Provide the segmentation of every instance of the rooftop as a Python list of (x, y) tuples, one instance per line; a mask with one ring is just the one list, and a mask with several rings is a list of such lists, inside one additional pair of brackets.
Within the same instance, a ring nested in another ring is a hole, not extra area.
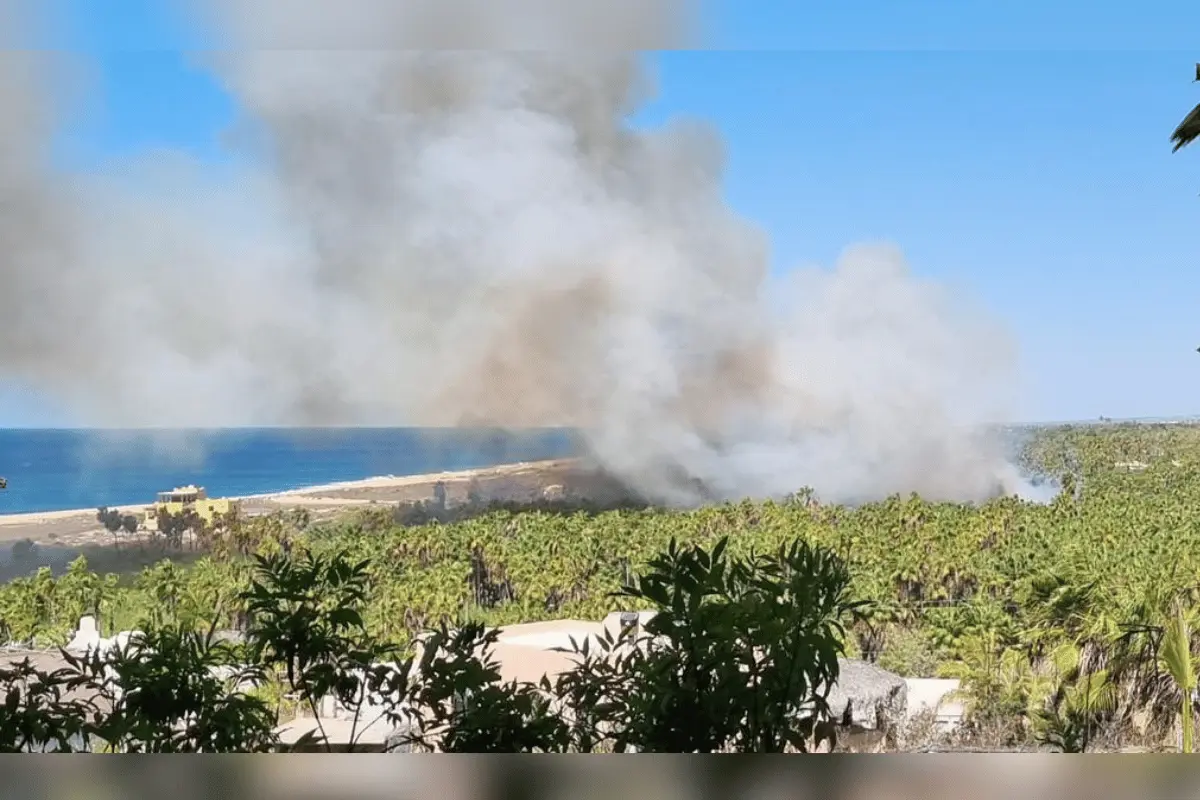
[(334, 745), (348, 744), (353, 740), (357, 745), (372, 746), (383, 746), (396, 729), (381, 716), (372, 718), (356, 720), (334, 717), (325, 717), (319, 720), (313, 717), (299, 717), (274, 729), (283, 745), (294, 745), (304, 736), (311, 733), (319, 737), (323, 731), (329, 742)]

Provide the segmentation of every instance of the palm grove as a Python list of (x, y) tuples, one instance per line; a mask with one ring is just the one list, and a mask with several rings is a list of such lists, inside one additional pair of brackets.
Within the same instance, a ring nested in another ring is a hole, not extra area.
[[(61, 748), (200, 751), (274, 749), (273, 727), (334, 693), (352, 710), (374, 695), (415, 746), (469, 751), (676, 751), (805, 749), (813, 740), (840, 656), (862, 658), (904, 676), (959, 678), (967, 714), (957, 742), (974, 746), (1043, 746), (1070, 751), (1128, 744), (1189, 746), (1200, 594), (1200, 425), (1103, 425), (1040, 430), (1024, 444), (1027, 468), (1060, 479), (1065, 491), (1044, 506), (1004, 497), (976, 507), (899, 496), (854, 508), (819, 505), (806, 492), (781, 502), (727, 504), (686, 511), (639, 508), (595, 509), (566, 500), (438, 517), (433, 511), (375, 509), (320, 523), (289, 514), (227, 521), (190, 544), (164, 540), (124, 544), (122, 554), (166, 556), (133, 574), (96, 574), (81, 558), (64, 570), (37, 569), (0, 587), (0, 638), (42, 648), (63, 645), (83, 614), (96, 615), (104, 632), (145, 631), (124, 650), (78, 658), (53, 675), (13, 664), (1, 674), (0, 747), (18, 750)], [(557, 618), (596, 619), (626, 608), (659, 610), (641, 632), (642, 648), (612, 642), (576, 656), (577, 667), (546, 685), (505, 683), (488, 651), (498, 625)]]

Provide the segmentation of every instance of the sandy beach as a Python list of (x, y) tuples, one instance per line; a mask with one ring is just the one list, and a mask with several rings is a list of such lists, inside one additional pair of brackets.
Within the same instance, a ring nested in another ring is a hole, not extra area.
[[(536, 499), (550, 486), (569, 486), (593, 495), (603, 478), (576, 458), (518, 463), (494, 467), (408, 476), (380, 476), (361, 480), (307, 487), (275, 493), (228, 498), (238, 501), (244, 513), (262, 514), (285, 508), (305, 507), (323, 515), (351, 507), (421, 501), (432, 497), (434, 485), (444, 482), (448, 501), (464, 500), (471, 482), (484, 499), (519, 501)], [(95, 509), (68, 510), (0, 515), (0, 543), (25, 539), (65, 546), (108, 544), (113, 540), (97, 522)], [(122, 513), (141, 514), (153, 499), (148, 497), (145, 504), (116, 506)]]

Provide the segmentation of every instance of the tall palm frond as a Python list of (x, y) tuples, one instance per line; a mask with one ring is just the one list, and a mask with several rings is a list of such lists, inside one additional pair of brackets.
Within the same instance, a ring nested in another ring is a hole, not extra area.
[[(1170, 138), (1174, 145), (1173, 152), (1178, 151), (1200, 137), (1200, 105), (1197, 105), (1184, 119), (1175, 130)], [(1196, 67), (1196, 81), (1200, 81), (1200, 62)]]
[(1064, 687), (1062, 704), (1065, 709), (1073, 713), (1084, 714), (1114, 710), (1119, 700), (1117, 687), (1111, 680), (1107, 670), (1100, 670), (1096, 672), (1078, 675), (1073, 682)]
[(1171, 140), (1174, 144), (1172, 153), (1178, 151), (1200, 137), (1200, 105), (1197, 105), (1172, 133)]
[(1172, 678), (1182, 693), (1182, 748), (1185, 753), (1192, 753), (1192, 698), (1197, 686), (1196, 668), (1191, 653), (1191, 629), (1184, 611), (1181, 606), (1175, 612), (1165, 629), (1159, 656), (1163, 668)]

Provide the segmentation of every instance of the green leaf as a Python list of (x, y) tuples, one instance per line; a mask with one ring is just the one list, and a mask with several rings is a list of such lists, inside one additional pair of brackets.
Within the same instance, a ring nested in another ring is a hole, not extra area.
[(1196, 688), (1196, 679), (1195, 666), (1191, 655), (1190, 628), (1182, 607), (1178, 607), (1168, 622), (1164, 633), (1159, 655), (1161, 664), (1183, 692), (1189, 693)]

